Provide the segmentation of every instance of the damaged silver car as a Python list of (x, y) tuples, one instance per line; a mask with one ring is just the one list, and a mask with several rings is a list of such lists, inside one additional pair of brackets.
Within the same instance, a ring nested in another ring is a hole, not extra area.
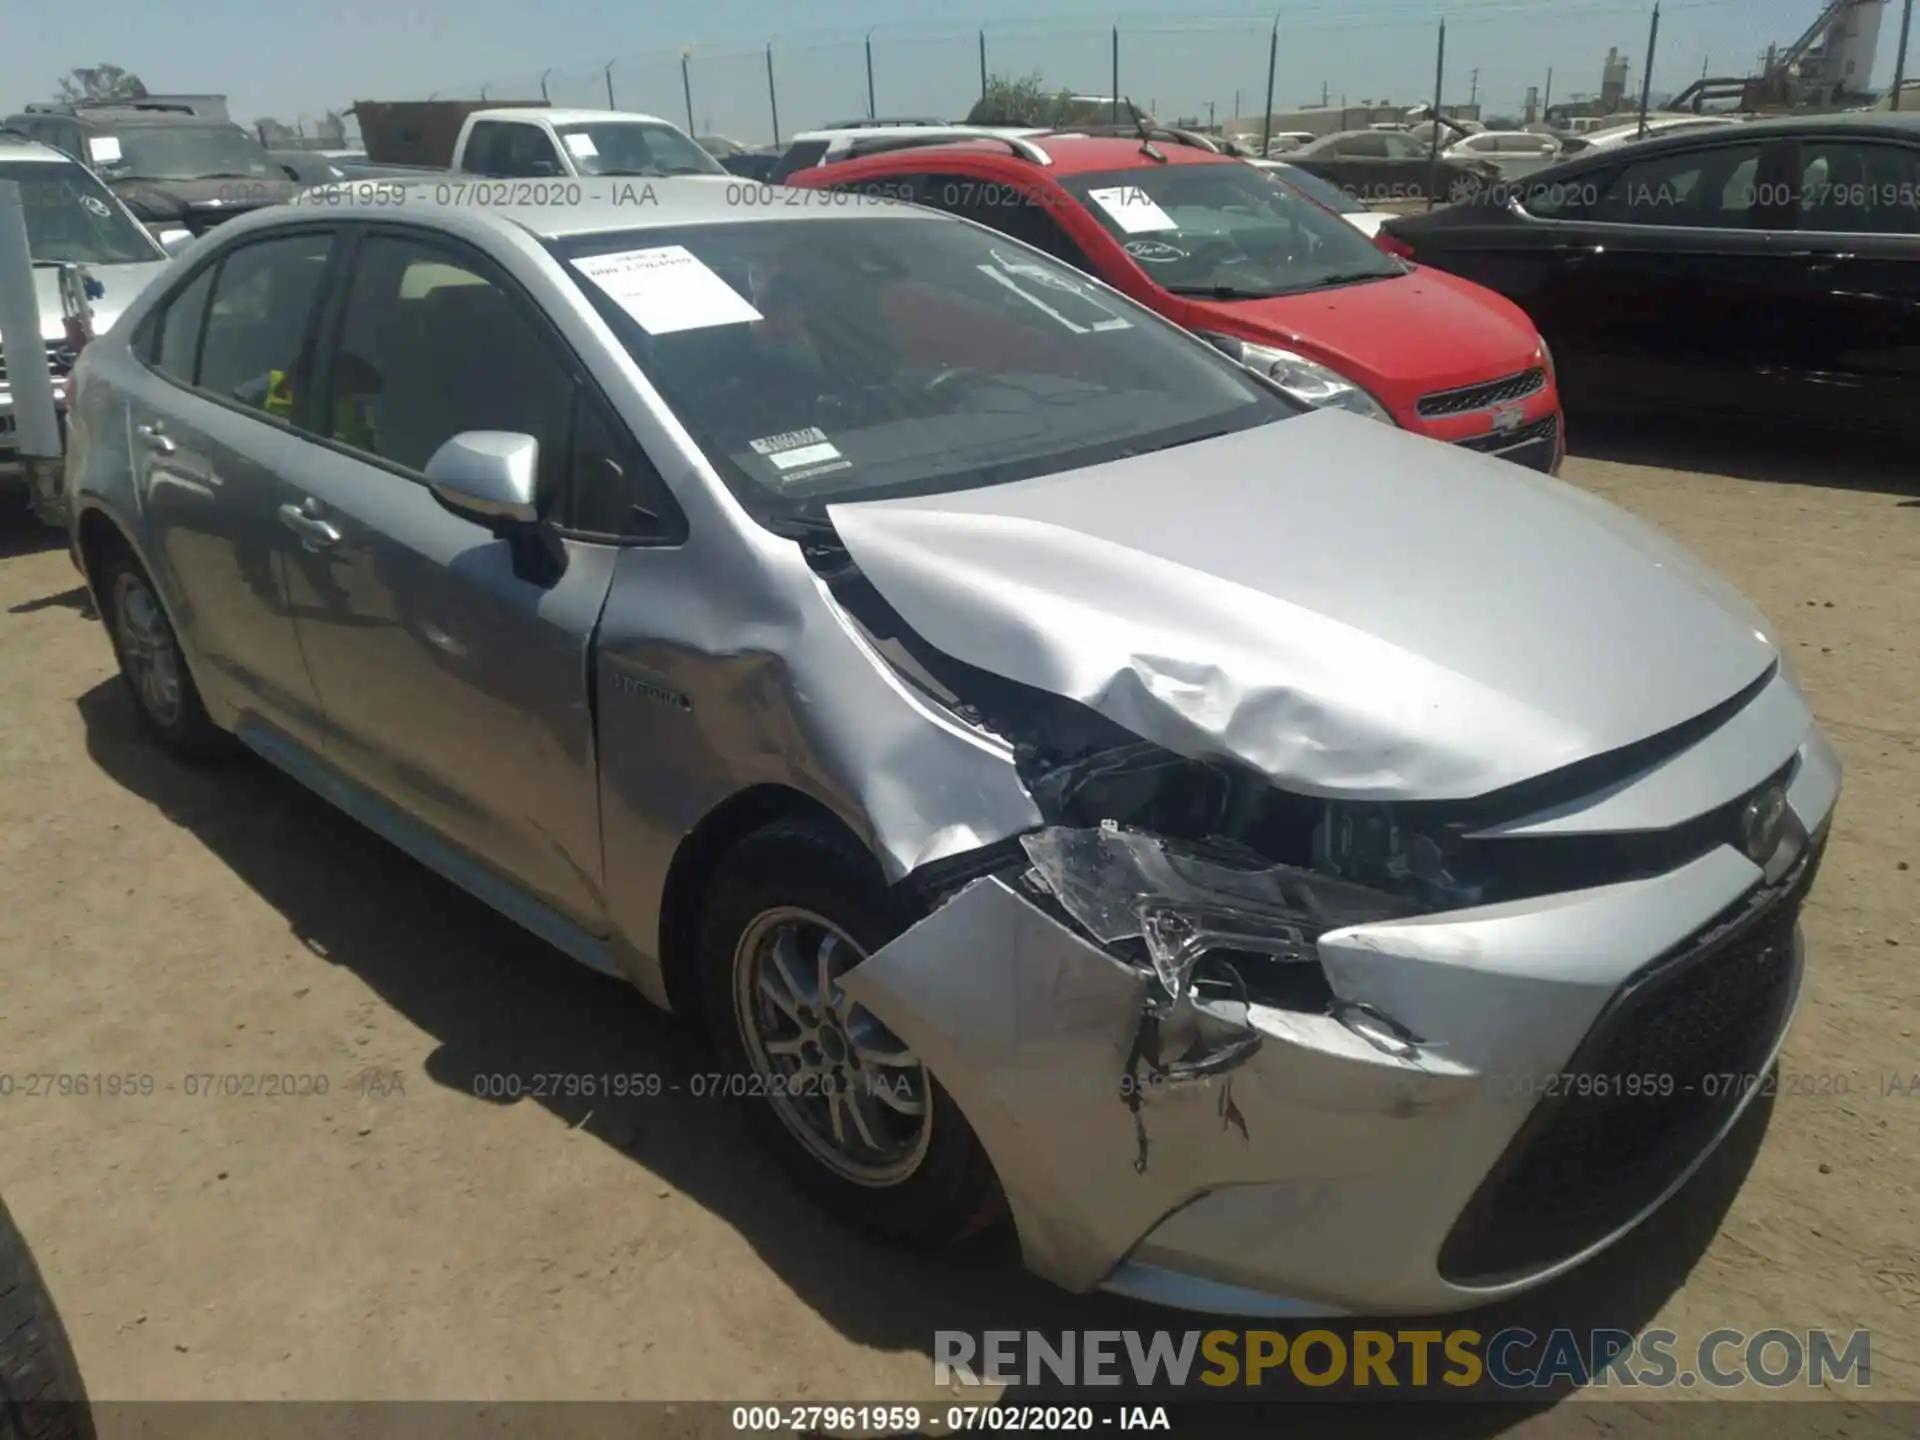
[(971, 223), (870, 197), (752, 206), (722, 184), (668, 179), (637, 203), (471, 209), (414, 186), (380, 210), (282, 207), (225, 224), (80, 359), (68, 480), (74, 544), (146, 729), (187, 759), (241, 743), (583, 963), (620, 976), (709, 1031), (761, 1130), (799, 1182), (840, 1214), (889, 1234), (942, 1243), (1007, 1214), (1031, 1269), (1063, 1285), (1247, 1313), (1422, 1312), (1475, 1304), (1537, 1284), (1604, 1249), (1680, 1186), (1759, 1090), (1797, 1004), (1804, 963), (1797, 916), (1820, 859), (1841, 776), (1764, 618), (1681, 550), (1596, 498), (1513, 465), (1297, 401), (1093, 279)]

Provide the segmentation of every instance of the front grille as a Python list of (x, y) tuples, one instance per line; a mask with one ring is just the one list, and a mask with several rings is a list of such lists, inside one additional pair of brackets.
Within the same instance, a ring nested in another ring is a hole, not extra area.
[(1507, 433), (1492, 432), (1455, 442), (1462, 447), (1484, 453), (1494, 454), (1543, 472), (1550, 472), (1558, 449), (1559, 416), (1552, 415)]
[[(1796, 981), (1792, 944), (1800, 908), (1820, 863), (1824, 834), (1788, 878), (1751, 894), (1734, 910), (1634, 977), (1615, 995), (1559, 1078), (1556, 1093), (1540, 1101), (1455, 1223), (1439, 1254), (1439, 1272), (1453, 1283), (1486, 1285), (1536, 1272), (1603, 1239), (1654, 1203), (1715, 1138), (1741, 1100), (1764, 1082), (1759, 1074), (1786, 1024)], [(1653, 1094), (1621, 1092), (1629, 1077), (1660, 1077)]]
[(1421, 417), (1429, 419), (1455, 416), (1526, 398), (1539, 392), (1546, 384), (1544, 368), (1535, 367), (1516, 374), (1466, 387), (1430, 393), (1417, 400), (1416, 411)]
[[(45, 347), (52, 376), (57, 379), (65, 376), (69, 373), (76, 358), (64, 341), (48, 341)], [(0, 384), (7, 380), (7, 372), (4, 349), (0, 347)]]

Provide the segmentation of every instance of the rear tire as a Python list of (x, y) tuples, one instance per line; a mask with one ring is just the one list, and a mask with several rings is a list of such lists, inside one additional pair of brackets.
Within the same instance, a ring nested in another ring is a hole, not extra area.
[(0, 1440), (94, 1440), (95, 1432), (78, 1366), (68, 1338), (34, 1260), (5, 1207), (0, 1202)]
[(108, 553), (101, 567), (99, 606), (141, 727), (177, 758), (199, 765), (231, 755), (237, 743), (211, 721), (154, 583), (130, 549), (119, 543)]
[(1447, 198), (1451, 204), (1467, 204), (1474, 200), (1481, 192), (1485, 184), (1479, 177), (1471, 175), (1461, 175), (1454, 178), (1449, 184)]
[(893, 940), (917, 918), (891, 896), (871, 855), (828, 822), (798, 819), (776, 822), (748, 836), (725, 858), (707, 893), (700, 944), (704, 1011), (726, 1078), (727, 1094), (739, 1095), (758, 1134), (801, 1189), (836, 1216), (884, 1237), (931, 1247), (952, 1243), (983, 1227), (1000, 1212), (999, 1190), (985, 1151), (950, 1096), (895, 1036), (838, 992), (831, 979)]

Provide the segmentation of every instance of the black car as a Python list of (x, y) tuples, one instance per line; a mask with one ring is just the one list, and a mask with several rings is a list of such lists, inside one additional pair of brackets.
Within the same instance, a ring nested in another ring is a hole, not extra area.
[(1858, 112), (1762, 121), (1634, 143), (1544, 169), (1471, 205), (1386, 222), (1381, 242), (1403, 256), (1493, 288), (1527, 310), (1557, 357), (1561, 394), (1569, 409), (1709, 412), (1920, 432), (1920, 115)]
[(1286, 153), (1287, 162), (1333, 183), (1362, 201), (1374, 206), (1387, 201), (1430, 198), (1463, 203), (1499, 181), (1499, 168), (1487, 160), (1434, 159), (1430, 143), (1424, 143), (1403, 131), (1354, 130), (1328, 135)]
[(301, 188), (287, 168), (275, 161), (253, 135), (231, 121), (198, 113), (188, 105), (135, 100), (122, 102), (34, 105), (0, 123), (88, 164), (140, 220), (152, 229), (184, 228), (197, 235), (235, 214), (292, 198)]

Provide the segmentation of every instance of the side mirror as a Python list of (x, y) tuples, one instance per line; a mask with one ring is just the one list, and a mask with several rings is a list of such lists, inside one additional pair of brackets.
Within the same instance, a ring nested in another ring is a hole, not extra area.
[(444, 508), (507, 539), (539, 522), (537, 486), (538, 441), (530, 434), (496, 431), (466, 431), (447, 439), (428, 460), (424, 473), (432, 494)]
[(293, 166), (284, 164), (279, 168), (281, 168), (287, 179), (297, 182), (300, 180), (300, 176)]

